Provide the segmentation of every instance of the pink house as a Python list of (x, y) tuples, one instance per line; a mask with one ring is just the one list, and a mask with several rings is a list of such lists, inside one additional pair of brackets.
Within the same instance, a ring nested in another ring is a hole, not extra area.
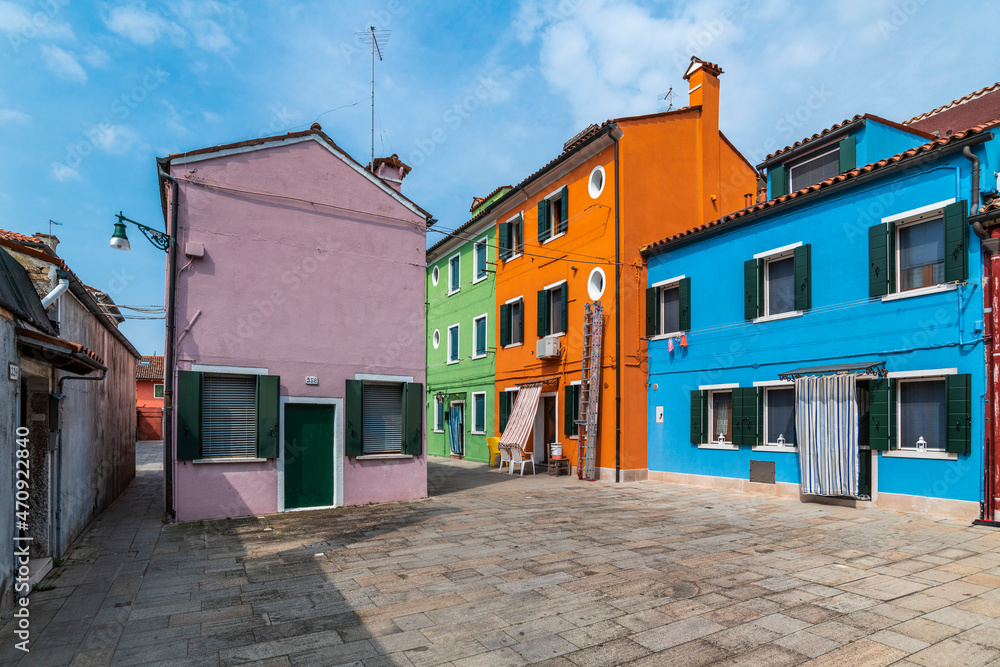
[[(158, 160), (163, 208), (168, 230), (176, 229), (173, 389), (172, 444), (168, 443), (167, 507), (182, 521), (413, 499), (426, 496), (424, 365), (424, 260), (426, 231), (434, 219), (398, 191), (409, 168), (395, 157), (375, 160), (375, 173), (355, 161), (314, 124), (310, 130), (176, 154)], [(176, 195), (176, 228), (170, 213)]]

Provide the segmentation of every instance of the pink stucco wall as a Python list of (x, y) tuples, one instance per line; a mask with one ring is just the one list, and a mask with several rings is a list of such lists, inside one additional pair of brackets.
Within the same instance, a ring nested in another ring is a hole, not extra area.
[[(360, 373), (407, 376), (424, 384), (424, 275), (425, 221), (314, 140), (189, 163), (171, 165), (171, 172), (180, 182), (176, 314), (176, 371), (197, 364), (267, 368), (269, 374), (280, 375), (281, 396), (344, 397), (346, 380)], [(179, 520), (270, 513), (277, 509), (277, 472), (274, 460), (263, 463), (221, 464), (175, 463), (175, 504)], [(380, 461), (344, 459), (344, 502), (348, 505), (426, 497), (426, 454), (411, 459)], [(188, 261), (183, 253), (186, 242), (204, 243), (205, 257)], [(319, 385), (306, 385), (305, 376), (318, 376)], [(283, 198), (254, 193), (282, 194)]]

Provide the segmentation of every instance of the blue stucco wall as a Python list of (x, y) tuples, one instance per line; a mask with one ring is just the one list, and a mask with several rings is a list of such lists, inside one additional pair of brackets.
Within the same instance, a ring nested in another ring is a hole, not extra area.
[[(750, 460), (775, 461), (777, 482), (799, 483), (798, 458), (794, 452), (753, 452), (749, 446), (730, 451), (700, 449), (690, 443), (690, 392), (703, 385), (738, 383), (743, 388), (798, 367), (864, 361), (885, 361), (888, 371), (954, 368), (972, 378), (972, 453), (955, 461), (878, 457), (877, 491), (973, 501), (981, 500), (985, 376), (983, 345), (977, 323), (983, 319), (982, 270), (979, 239), (969, 229), (968, 281), (953, 290), (883, 302), (869, 297), (868, 228), (887, 217), (946, 200), (970, 199), (970, 165), (958, 152), (929, 163), (844, 188), (787, 209), (777, 208), (753, 222), (741, 224), (648, 258), (648, 285), (683, 274), (691, 278), (691, 324), (687, 348), (668, 352), (666, 340), (649, 341), (648, 460), (649, 470), (747, 479)], [(744, 319), (743, 262), (753, 255), (798, 242), (811, 245), (812, 308), (801, 317), (753, 324)], [(984, 162), (995, 162), (996, 146), (974, 148)], [(656, 423), (656, 406), (664, 407), (664, 423)]]
[(879, 122), (869, 118), (865, 125), (855, 135), (857, 143), (857, 167), (872, 163), (926, 143), (931, 140), (914, 134)]

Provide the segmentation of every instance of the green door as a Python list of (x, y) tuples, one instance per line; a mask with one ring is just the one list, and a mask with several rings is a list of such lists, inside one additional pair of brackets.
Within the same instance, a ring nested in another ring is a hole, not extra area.
[(335, 406), (331, 404), (286, 403), (284, 407), (284, 485), (285, 509), (332, 506), (334, 498), (334, 442)]

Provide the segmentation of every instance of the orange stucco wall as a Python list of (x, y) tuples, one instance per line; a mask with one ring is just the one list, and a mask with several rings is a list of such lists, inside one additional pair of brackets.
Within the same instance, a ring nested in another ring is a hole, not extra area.
[(154, 398), (154, 385), (163, 383), (162, 381), (136, 380), (137, 431), (139, 440), (162, 440), (162, 416), (163, 398)]
[[(616, 466), (616, 372), (621, 372), (620, 467), (624, 471), (646, 469), (647, 375), (645, 329), (645, 268), (639, 251), (642, 246), (742, 208), (747, 194), (755, 191), (756, 173), (750, 165), (720, 137), (718, 126), (718, 79), (696, 72), (689, 84), (702, 86), (699, 107), (617, 121), (623, 133), (619, 143), (620, 231), (620, 303), (615, 299), (615, 165), (613, 144), (586, 159), (576, 158), (569, 170), (557, 177), (559, 166), (524, 186), (528, 192), (493, 213), (498, 224), (523, 211), (525, 226), (525, 253), (498, 264), (496, 284), (497, 306), (522, 295), (524, 299), (524, 344), (496, 350), (496, 394), (522, 383), (544, 379), (556, 380), (543, 388), (543, 392), (558, 392), (558, 439), (574, 466), (577, 458), (577, 441), (564, 435), (564, 386), (580, 379), (584, 304), (589, 301), (587, 284), (592, 268), (600, 265), (607, 277), (603, 301), (605, 320), (597, 467), (613, 471)], [(568, 282), (568, 331), (561, 338), (562, 357), (554, 360), (536, 359), (537, 291), (563, 280)], [(568, 189), (568, 233), (539, 246), (537, 238), (537, 202), (565, 185)], [(605, 187), (596, 200), (587, 193), (591, 171), (600, 164), (606, 170)], [(616, 306), (621, 303), (621, 360), (615, 357)]]

